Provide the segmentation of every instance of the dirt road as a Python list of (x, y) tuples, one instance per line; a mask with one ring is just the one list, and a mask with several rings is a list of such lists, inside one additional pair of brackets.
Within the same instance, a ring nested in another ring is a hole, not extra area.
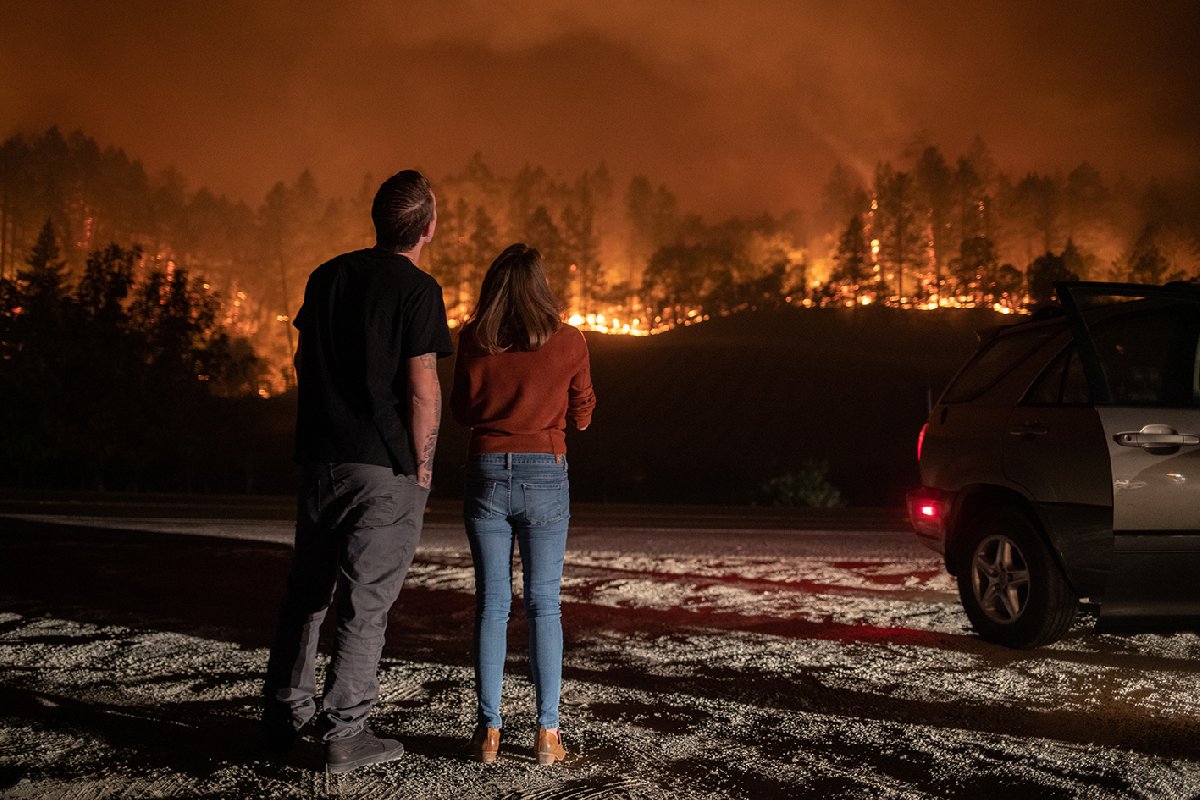
[(887, 514), (858, 518), (876, 531), (849, 530), (834, 517), (797, 531), (793, 521), (726, 512), (643, 515), (628, 509), (582, 513), (573, 528), (564, 585), (565, 675), (562, 715), (571, 760), (560, 768), (538, 768), (530, 755), (533, 702), (524, 652), (526, 633), (518, 610), (510, 628), (510, 665), (505, 687), (506, 737), (498, 765), (484, 768), (456, 754), (472, 724), (470, 641), (473, 607), (470, 560), (460, 526), (436, 512), (391, 620), (375, 727), (398, 735), (409, 751), (404, 760), (339, 777), (324, 776), (318, 744), (307, 741), (285, 764), (262, 759), (256, 750), (256, 696), (277, 595), (287, 567), (289, 526), (281, 513), (172, 516), (169, 505), (143, 514), (109, 508), (5, 508), (17, 516), (0, 519), (0, 797), (34, 797), (575, 797), (1190, 798), (1200, 795), (1200, 640), (1194, 633), (1121, 637), (1091, 634), (1086, 617), (1064, 642), (1035, 652), (1016, 652), (986, 645), (973, 636), (936, 558), (894, 527)]

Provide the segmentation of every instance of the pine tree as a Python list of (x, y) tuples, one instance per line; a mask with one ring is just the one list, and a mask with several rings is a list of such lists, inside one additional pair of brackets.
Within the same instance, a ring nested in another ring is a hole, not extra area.
[(470, 235), (472, 272), (471, 279), (472, 284), (477, 287), (481, 284), (483, 276), (492, 261), (498, 253), (498, 229), (484, 206), (475, 207), (473, 230)]
[(839, 239), (837, 252), (835, 257), (837, 265), (832, 277), (835, 281), (849, 284), (853, 289), (854, 298), (857, 303), (862, 285), (866, 282), (869, 276), (870, 252), (864, 233), (861, 217), (855, 213), (850, 219)]
[(1133, 246), (1124, 260), (1130, 280), (1138, 283), (1160, 284), (1169, 279), (1175, 279), (1181, 276), (1169, 275), (1170, 265), (1160, 249), (1157, 240), (1158, 230), (1154, 224), (1147, 224), (1143, 228)]
[(968, 291), (974, 294), (976, 303), (982, 302), (985, 289), (995, 281), (998, 264), (994, 243), (986, 236), (978, 235), (962, 241), (960, 249), (960, 255), (952, 264), (959, 285), (958, 292)]
[(40, 231), (35, 246), (26, 261), (28, 268), (17, 273), (21, 287), (21, 303), (32, 325), (53, 324), (62, 322), (65, 293), (66, 262), (60, 259), (60, 251), (52, 221), (48, 219)]
[(119, 325), (125, 315), (123, 305), (133, 284), (134, 263), (141, 258), (141, 250), (137, 247), (126, 249), (113, 244), (102, 250), (95, 250), (89, 253), (84, 273), (77, 288), (76, 297), (80, 310), (88, 319), (98, 321), (107, 326)]
[(567, 255), (574, 268), (574, 276), (579, 295), (578, 300), (581, 307), (588, 308), (595, 289), (598, 276), (598, 246), (593, 230), (593, 216), (590, 202), (586, 199), (578, 208), (573, 204), (568, 204), (563, 212), (562, 218)]
[(950, 242), (950, 222), (953, 206), (953, 176), (945, 159), (936, 147), (930, 146), (924, 150), (915, 168), (917, 194), (928, 219), (928, 239), (933, 250), (934, 276), (933, 292), (937, 295), (940, 305), (942, 294), (942, 272)]
[(881, 257), (895, 271), (897, 296), (901, 298), (905, 297), (904, 280), (905, 271), (918, 263), (921, 257), (920, 236), (914, 206), (915, 192), (912, 176), (908, 173), (894, 171), (889, 163), (883, 163), (876, 168), (875, 189), (877, 201), (878, 238), (881, 244)]
[(1027, 270), (1031, 306), (1035, 307), (1050, 304), (1057, 297), (1053, 283), (1075, 280), (1079, 277), (1070, 271), (1062, 255), (1047, 251), (1032, 262)]
[(564, 240), (559, 228), (553, 220), (546, 206), (540, 204), (532, 212), (526, 226), (528, 236), (527, 244), (539, 250), (548, 281), (555, 294), (561, 302), (569, 298), (570, 282), (570, 264), (564, 251)]

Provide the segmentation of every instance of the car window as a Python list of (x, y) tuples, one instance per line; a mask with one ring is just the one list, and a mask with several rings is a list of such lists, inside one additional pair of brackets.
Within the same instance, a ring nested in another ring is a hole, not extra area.
[(1030, 327), (1015, 325), (1004, 330), (983, 347), (959, 374), (943, 395), (942, 402), (953, 403), (972, 400), (993, 386), (1005, 375), (1030, 356), (1050, 338), (1061, 332), (1061, 327), (1057, 325), (1038, 325)]
[(1030, 388), (1022, 402), (1025, 405), (1091, 405), (1091, 398), (1082, 364), (1074, 344), (1065, 348), (1046, 368)]
[(1200, 389), (1198, 385), (1197, 344), (1200, 339), (1200, 305), (1189, 300), (1140, 299), (1091, 309), (1085, 316), (1114, 405), (1162, 407), (1200, 407)]
[(1075, 347), (1071, 346), (1069, 350), (1069, 356), (1063, 380), (1060, 402), (1064, 405), (1091, 405), (1092, 397), (1080, 357)]

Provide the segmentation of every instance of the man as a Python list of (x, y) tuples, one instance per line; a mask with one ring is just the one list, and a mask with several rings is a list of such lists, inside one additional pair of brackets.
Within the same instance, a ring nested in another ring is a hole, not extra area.
[(314, 671), (319, 629), (336, 590), (337, 639), (327, 672), (317, 730), (326, 745), (326, 771), (336, 773), (401, 757), (404, 748), (398, 741), (376, 737), (366, 722), (378, 694), (377, 672), (388, 614), (414, 557), (431, 479), (442, 402), (435, 361), (450, 354), (451, 346), (440, 285), (416, 266), (436, 227), (435, 198), (424, 176), (408, 169), (383, 182), (371, 206), (377, 245), (336, 257), (311, 273), (295, 324), (301, 334), (295, 361), (300, 386), (295, 457), (302, 467), (294, 556), (267, 669), (263, 720), (268, 746), (279, 752), (290, 747), (299, 729), (317, 714)]

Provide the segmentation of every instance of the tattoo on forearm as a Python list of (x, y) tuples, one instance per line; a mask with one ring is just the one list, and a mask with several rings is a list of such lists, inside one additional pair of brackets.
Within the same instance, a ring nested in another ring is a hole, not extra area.
[[(435, 452), (440, 425), (435, 421), (434, 426), (428, 433), (421, 452), (420, 460), (422, 465), (431, 467)], [(435, 420), (440, 419), (440, 408), (435, 408)]]
[(421, 463), (423, 467), (431, 466), (434, 456), (436, 448), (436, 444), (439, 432), (437, 428), (433, 428), (427, 436), (421, 455)]
[(427, 433), (419, 454), (418, 463), (418, 482), (427, 487), (432, 481), (432, 468), (440, 426), (441, 408), (442, 402), (439, 394), (432, 403), (432, 427)]

